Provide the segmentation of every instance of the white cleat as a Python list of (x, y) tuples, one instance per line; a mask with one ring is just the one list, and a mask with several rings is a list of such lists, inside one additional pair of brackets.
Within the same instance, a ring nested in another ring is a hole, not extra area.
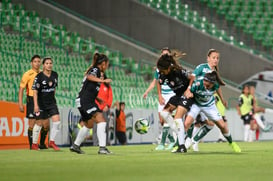
[(192, 142), (191, 138), (187, 137), (185, 141), (185, 145), (186, 149), (189, 149), (191, 147), (192, 143)]
[(193, 142), (192, 147), (194, 152), (199, 152), (198, 142)]

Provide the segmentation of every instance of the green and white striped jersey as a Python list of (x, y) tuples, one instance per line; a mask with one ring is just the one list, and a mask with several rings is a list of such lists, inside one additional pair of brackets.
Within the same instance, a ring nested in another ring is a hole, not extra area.
[(215, 83), (213, 87), (209, 90), (204, 87), (203, 80), (194, 80), (196, 81), (192, 84), (191, 91), (194, 95), (195, 102), (198, 106), (205, 107), (210, 106), (214, 104), (215, 104), (215, 99), (214, 95), (215, 91), (219, 89), (219, 84), (217, 83)]
[(203, 78), (205, 74), (213, 71), (208, 64), (209, 63), (202, 63), (204, 64), (199, 64), (195, 69), (192, 74), (197, 78), (194, 79), (199, 80), (203, 79)]

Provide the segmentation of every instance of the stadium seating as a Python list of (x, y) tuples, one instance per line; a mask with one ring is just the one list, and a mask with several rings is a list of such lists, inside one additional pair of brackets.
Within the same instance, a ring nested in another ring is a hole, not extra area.
[(254, 0), (250, 0), (246, 1), (242, 0), (226, 0), (223, 2), (219, 3), (219, 0), (207, 0), (205, 3), (211, 8), (215, 9), (217, 13), (224, 16), (227, 21), (234, 23), (234, 26), (242, 30), (246, 34), (252, 37), (258, 43), (260, 42), (264, 47), (271, 51), (273, 43), (273, 39), (272, 35), (273, 33), (273, 29), (271, 28), (272, 24), (273, 10), (273, 5), (272, 1), (262, 0), (258, 1)]
[[(246, 1), (242, 0), (199, 0), (202, 5), (212, 9), (220, 15), (224, 17), (226, 21), (232, 23), (236, 27), (240, 29), (247, 35), (251, 36), (255, 41), (259, 42), (270, 51), (272, 47), (273, 43), (273, 29), (270, 27), (273, 26), (272, 20), (273, 14), (273, 5), (272, 1), (262, 0), (258, 1), (254, 0), (250, 0)], [(183, 3), (179, 0), (139, 0), (140, 2), (145, 4), (149, 7), (155, 9), (187, 24), (202, 31), (202, 32), (207, 33), (231, 44), (248, 50), (251, 52), (257, 52), (259, 51), (254, 51), (250, 48), (242, 41), (236, 40), (235, 35), (227, 34), (225, 30), (217, 28), (215, 24), (208, 21), (205, 16), (200, 16), (197, 11), (191, 9), (187, 3)], [(272, 57), (264, 53), (259, 52), (259, 55), (264, 57), (273, 59)]]
[[(29, 60), (34, 54), (38, 54), (42, 56), (52, 56), (54, 63), (54, 70), (58, 72), (59, 76), (59, 85), (57, 93), (57, 100), (60, 107), (69, 107), (74, 106), (74, 100), (80, 87), (84, 72), (90, 65), (93, 53), (96, 51), (106, 54), (109, 58), (111, 67), (107, 72), (108, 77), (114, 79), (112, 84), (114, 95), (114, 100), (124, 100), (128, 108), (132, 107), (137, 108), (149, 107), (154, 108), (157, 104), (157, 100), (156, 96), (151, 96), (150, 101), (154, 104), (147, 104), (142, 99), (142, 95), (149, 84), (142, 76), (150, 70), (152, 72), (152, 65), (142, 65), (144, 69), (138, 72), (132, 69), (131, 65), (138, 63), (130, 57), (125, 59), (119, 51), (110, 49), (103, 45), (97, 44), (91, 37), (87, 38), (83, 38), (76, 32), (70, 32), (62, 25), (54, 25), (48, 17), (44, 19), (39, 17), (37, 12), (33, 11), (25, 11), (23, 6), (19, 4), (14, 5), (8, 0), (4, 0), (1, 5), (2, 9), (0, 12), (1, 17), (0, 26), (0, 53), (1, 75), (1, 89), (0, 94), (1, 100), (4, 100), (17, 102), (19, 85), (20, 80), (23, 73), (30, 68)], [(131, 90), (129, 95), (123, 95), (127, 90)], [(155, 90), (150, 94), (156, 95)]]

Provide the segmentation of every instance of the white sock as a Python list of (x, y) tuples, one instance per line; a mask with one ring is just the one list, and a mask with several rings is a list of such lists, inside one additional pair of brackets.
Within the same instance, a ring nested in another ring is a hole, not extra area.
[(40, 131), (42, 127), (36, 124), (35, 124), (33, 128), (33, 135), (32, 133), (33, 144), (37, 144), (38, 143), (38, 139), (39, 137)]
[(201, 127), (194, 126), (192, 134), (192, 137), (194, 137), (194, 136), (198, 131), (200, 128)]
[(265, 127), (265, 126), (262, 121), (259, 114), (255, 114), (254, 117), (256, 121), (260, 128), (264, 129)]
[(85, 126), (83, 126), (79, 131), (75, 141), (74, 142), (75, 145), (80, 146), (81, 144), (84, 140), (87, 134), (89, 133), (90, 129)]
[(272, 113), (273, 115), (273, 109), (266, 108), (265, 111), (265, 113)]
[(254, 136), (255, 138), (256, 131), (252, 130), (250, 130), (249, 135), (249, 142), (253, 142), (254, 140)]
[(106, 145), (106, 122), (99, 122), (101, 123), (97, 123), (97, 134), (100, 148), (101, 147), (105, 147)]
[(175, 119), (174, 121), (178, 131), (177, 132), (178, 139), (179, 145), (185, 144), (185, 132), (184, 125), (182, 119), (183, 118), (177, 118), (179, 119)]
[(249, 137), (250, 127), (250, 126), (251, 125), (248, 124), (244, 125), (244, 141), (247, 142)]
[(171, 124), (173, 124), (173, 119), (172, 115), (168, 112), (167, 111), (164, 111), (160, 112), (160, 114), (163, 119), (164, 120), (168, 123), (166, 124), (169, 124), (170, 127), (172, 127)]
[[(161, 117), (165, 120), (171, 129), (170, 132), (173, 132), (174, 137), (176, 137), (177, 138), (180, 145), (183, 144), (184, 144), (185, 140), (184, 125), (182, 121), (182, 117), (181, 119), (179, 119), (177, 126), (173, 119), (172, 115), (168, 112), (167, 111), (164, 111), (160, 112)], [(183, 135), (182, 136), (178, 130), (179, 126), (181, 129), (179, 129), (183, 131)], [(182, 124), (179, 124), (180, 123)], [(182, 139), (184, 140), (181, 140)]]
[(56, 121), (58, 122), (53, 122), (52, 124), (52, 128), (50, 132), (50, 141), (54, 141), (56, 136), (59, 131), (59, 129), (60, 121)]

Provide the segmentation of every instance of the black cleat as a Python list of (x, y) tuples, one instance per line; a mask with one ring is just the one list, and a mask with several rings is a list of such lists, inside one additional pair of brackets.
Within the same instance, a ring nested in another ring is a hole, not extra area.
[(70, 147), (70, 151), (73, 152), (75, 152), (79, 154), (84, 154), (84, 151), (81, 150), (80, 147), (74, 144)]
[(173, 153), (186, 153), (187, 151), (187, 150), (184, 144), (180, 145), (179, 144), (178, 150), (177, 148), (176, 152)]
[(106, 147), (100, 147), (100, 150), (99, 148), (98, 154), (112, 154), (111, 150), (110, 152)]
[(38, 146), (40, 147), (38, 148), (43, 149), (48, 149), (48, 147), (44, 144)]

